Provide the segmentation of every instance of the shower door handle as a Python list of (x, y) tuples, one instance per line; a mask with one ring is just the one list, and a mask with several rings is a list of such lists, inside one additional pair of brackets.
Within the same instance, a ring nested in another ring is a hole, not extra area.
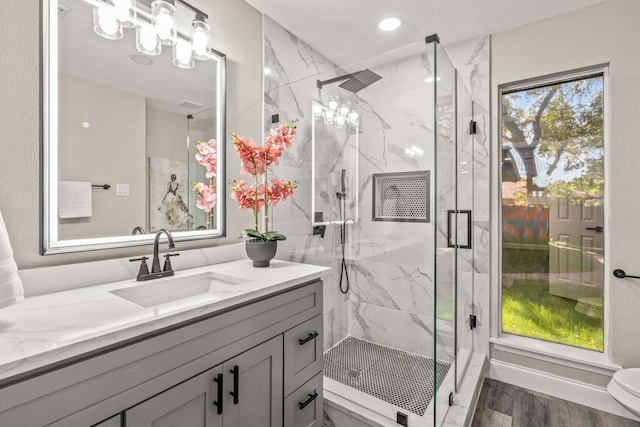
[[(447, 210), (447, 246), (451, 248), (468, 249), (472, 248), (472, 210)], [(457, 222), (458, 215), (466, 215), (466, 244), (462, 245), (458, 243), (458, 234), (456, 229), (456, 242), (452, 241), (452, 218), (456, 218), (455, 225), (457, 228), (458, 220)]]

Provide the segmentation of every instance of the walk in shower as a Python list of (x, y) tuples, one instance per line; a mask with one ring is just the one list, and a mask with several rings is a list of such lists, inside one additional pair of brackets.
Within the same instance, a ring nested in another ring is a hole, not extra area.
[[(276, 44), (292, 41), (294, 37), (266, 17), (265, 63), (280, 78), (265, 78), (265, 127), (271, 126), (270, 119), (277, 113), (282, 121), (297, 119), (299, 144), (296, 156), (287, 164), (299, 171), (299, 188), (295, 205), (275, 219), (276, 226), (290, 236), (278, 251), (292, 260), (332, 266), (331, 272), (324, 278), (324, 398), (326, 426), (441, 426), (446, 416), (450, 400), (461, 382), (473, 348), (473, 247), (472, 243), (474, 139), (473, 105), (470, 94), (436, 36), (385, 54), (337, 68), (317, 60), (318, 73), (309, 73), (308, 66), (297, 68), (276, 52)], [(298, 41), (296, 47), (316, 60), (320, 55)]]

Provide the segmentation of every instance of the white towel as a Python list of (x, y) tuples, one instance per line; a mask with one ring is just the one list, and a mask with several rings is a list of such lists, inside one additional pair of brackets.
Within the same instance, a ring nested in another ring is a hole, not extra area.
[(21, 280), (18, 275), (18, 269), (13, 257), (13, 252), (11, 247), (7, 230), (0, 211), (0, 308), (18, 303), (24, 299), (24, 292)]
[(69, 181), (59, 181), (58, 210), (59, 214), (59, 218), (71, 218), (92, 217), (92, 190), (91, 183), (87, 182)]

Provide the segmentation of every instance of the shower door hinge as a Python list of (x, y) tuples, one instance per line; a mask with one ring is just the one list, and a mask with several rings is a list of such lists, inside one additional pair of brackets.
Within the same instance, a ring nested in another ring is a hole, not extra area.
[(477, 324), (477, 319), (476, 315), (473, 315), (473, 314), (469, 316), (469, 322), (471, 331), (472, 330), (476, 328)]
[(469, 133), (472, 135), (478, 134), (477, 133), (477, 122), (473, 120), (471, 120), (470, 123), (470, 129)]

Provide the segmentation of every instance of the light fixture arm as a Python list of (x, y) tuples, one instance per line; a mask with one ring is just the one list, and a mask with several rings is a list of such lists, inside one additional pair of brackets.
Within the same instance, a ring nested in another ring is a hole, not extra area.
[(189, 9), (196, 14), (203, 15), (204, 19), (208, 19), (208, 15), (184, 0), (173, 0), (176, 2)]
[(317, 87), (318, 89), (322, 89), (323, 85), (332, 84), (341, 81), (346, 80), (354, 76), (352, 75), (354, 74), (347, 74), (345, 75), (326, 80), (322, 81), (321, 80), (317, 80)]

